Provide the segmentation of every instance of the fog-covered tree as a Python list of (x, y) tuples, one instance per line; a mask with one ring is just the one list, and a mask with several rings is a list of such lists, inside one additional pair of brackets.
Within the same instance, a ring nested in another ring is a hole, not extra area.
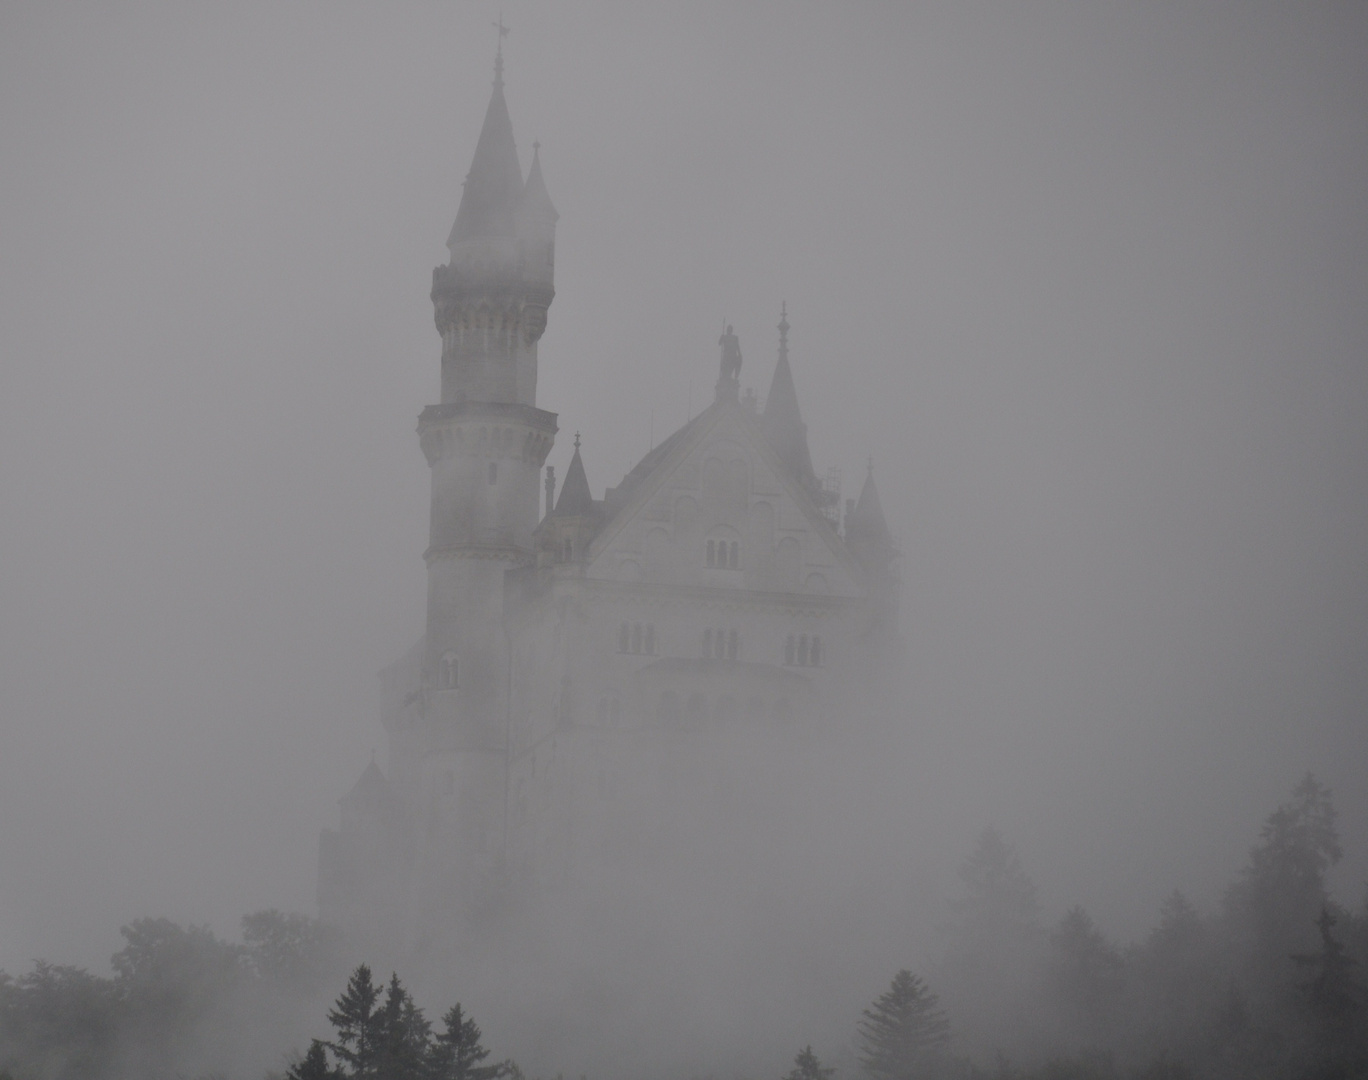
[(270, 909), (249, 914), (241, 920), (242, 935), (248, 961), (262, 978), (288, 989), (310, 991), (323, 985), (333, 976), (341, 941), (341, 932), (317, 919), (303, 914)]
[(370, 968), (363, 963), (353, 971), (343, 992), (327, 1015), (335, 1030), (335, 1040), (325, 1044), (345, 1067), (344, 1076), (373, 1078), (379, 1065), (384, 1041), (383, 1016), (378, 1008), (380, 990), (373, 982)]
[(284, 1080), (342, 1080), (343, 1073), (329, 1064), (326, 1047), (320, 1040), (313, 1039), (308, 1051), (304, 1057), (287, 1071)]
[(442, 1029), (435, 1037), (430, 1063), (432, 1080), (497, 1080), (510, 1072), (510, 1063), (506, 1062), (489, 1065), (482, 1064), (491, 1054), (481, 1043), (482, 1033), (475, 1021), (463, 1012), (461, 1004), (456, 1002), (443, 1016)]
[(807, 1045), (796, 1055), (793, 1067), (783, 1080), (831, 1080), (836, 1071), (834, 1068), (824, 1067), (813, 1051), (811, 1045)]
[(1241, 878), (1227, 891), (1226, 906), (1229, 928), (1247, 984), (1263, 1002), (1285, 998), (1293, 981), (1292, 954), (1309, 951), (1315, 944), (1314, 923), (1327, 901), (1325, 872), (1342, 857), (1336, 826), (1336, 814), (1329, 790), (1308, 773), (1293, 791), (1291, 799), (1280, 806), (1267, 818)]
[(1360, 1064), (1368, 1074), (1368, 993), (1357, 977), (1356, 962), (1336, 936), (1334, 930), (1337, 920), (1328, 907), (1323, 908), (1316, 923), (1320, 936), (1320, 948), (1312, 953), (1294, 955), (1293, 960), (1310, 972), (1310, 978), (1300, 984), (1308, 1009), (1316, 1052), (1323, 1064), (1342, 1069), (1352, 1063)]
[(1096, 1042), (1108, 1035), (1121, 1003), (1123, 983), (1123, 962), (1120, 953), (1104, 936), (1082, 906), (1075, 906), (1067, 912), (1050, 936), (1050, 987), (1062, 1010), (1070, 1035), (1088, 1042)]
[(944, 1051), (949, 1038), (949, 1022), (939, 1005), (939, 999), (919, 977), (904, 969), (895, 975), (888, 990), (863, 1012), (857, 1027), (860, 1039), (859, 1063), (863, 1071), (874, 1080), (916, 1080), (937, 1075), (944, 1062)]

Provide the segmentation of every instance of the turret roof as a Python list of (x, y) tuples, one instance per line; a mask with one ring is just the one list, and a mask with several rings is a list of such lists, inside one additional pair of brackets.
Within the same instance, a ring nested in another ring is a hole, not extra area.
[(460, 206), (447, 243), (449, 247), (462, 240), (511, 235), (514, 229), (514, 215), (524, 187), (510, 118), (504, 96), (500, 62), (496, 69), (494, 86), (470, 168), (465, 181)]
[(557, 517), (584, 516), (594, 513), (595, 506), (589, 486), (579, 447), (577, 435), (575, 450), (552, 515)]
[(817, 486), (806, 437), (806, 427), (802, 420), (795, 386), (788, 358), (787, 337), (788, 327), (785, 308), (779, 325), (780, 339), (778, 359), (764, 407), (762, 421), (766, 436), (785, 464), (800, 481), (811, 488)]
[(527, 180), (522, 192), (520, 209), (539, 217), (545, 217), (554, 223), (558, 218), (558, 214), (551, 201), (544, 180), (539, 159), (539, 144), (534, 143), (534, 155)]
[(848, 539), (872, 549), (876, 548), (889, 552), (894, 551), (894, 543), (885, 518), (874, 477), (871, 463), (859, 497), (854, 507), (847, 516), (846, 527)]

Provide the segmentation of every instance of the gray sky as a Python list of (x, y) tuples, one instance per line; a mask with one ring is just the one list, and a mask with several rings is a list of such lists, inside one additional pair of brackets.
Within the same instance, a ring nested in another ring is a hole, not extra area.
[[(1241, 863), (1263, 817), (1310, 767), (1334, 788), (1349, 853), (1334, 888), (1357, 901), (1368, 874), (1368, 9), (1361, 4), (529, 4), (507, 0), (506, 89), (524, 169), (536, 138), (559, 220), (556, 299), (543, 345), (539, 403), (561, 415), (558, 472), (578, 429), (596, 495), (708, 399), (724, 315), (742, 336), (744, 385), (768, 386), (780, 300), (788, 301), (794, 371), (817, 467), (840, 466), (854, 495), (869, 453), (902, 546), (913, 682), (905, 710), (958, 792), (945, 806), (955, 840), (997, 821), (1040, 881), (1047, 914), (1082, 900), (1114, 935), (1138, 934), (1175, 885), (1206, 906)], [(489, 93), (496, 5), (5, 5), (0, 20), (0, 967), (41, 956), (103, 968), (122, 921), (158, 913), (232, 932), (240, 914), (267, 905), (312, 910), (317, 834), (381, 737), (373, 673), (422, 631), (428, 476), (412, 430), (420, 407), (436, 399), (439, 347), (428, 297)]]

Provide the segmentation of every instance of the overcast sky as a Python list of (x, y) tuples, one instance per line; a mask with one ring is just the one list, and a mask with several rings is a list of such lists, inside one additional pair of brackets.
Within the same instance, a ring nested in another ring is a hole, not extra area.
[[(1309, 767), (1335, 790), (1348, 854), (1333, 883), (1342, 899), (1360, 901), (1368, 871), (1368, 8), (1362, 4), (530, 4), (506, 0), (506, 93), (525, 170), (535, 138), (558, 212), (557, 295), (541, 347), (540, 405), (561, 415), (553, 462), (562, 476), (576, 429), (596, 496), (710, 397), (722, 318), (741, 335), (744, 385), (768, 387), (781, 300), (788, 303), (793, 369), (818, 471), (837, 466), (854, 496), (871, 453), (889, 517), (902, 542), (912, 685), (905, 714), (964, 794), (947, 809), (964, 839), (995, 820), (1018, 845), (1051, 917), (1081, 900), (1119, 937), (1140, 933), (1175, 885), (1208, 907), (1256, 838), (1259, 823)], [(318, 835), (381, 738), (374, 672), (422, 633), (428, 484), (414, 419), (437, 396), (439, 346), (428, 298), (490, 91), (495, 4), (27, 5), (0, 3), (0, 967), (19, 970), (34, 956), (103, 968), (123, 921), (159, 913), (232, 932), (241, 913), (267, 906), (312, 910)]]

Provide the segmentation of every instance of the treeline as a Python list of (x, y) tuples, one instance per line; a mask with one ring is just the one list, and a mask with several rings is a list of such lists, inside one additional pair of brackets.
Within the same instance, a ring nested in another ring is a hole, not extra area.
[(335, 991), (341, 957), (338, 932), (304, 915), (265, 911), (243, 917), (241, 944), (222, 941), (205, 927), (183, 927), (167, 919), (142, 919), (122, 928), (124, 947), (112, 957), (113, 977), (99, 977), (79, 968), (38, 962), (32, 972), (15, 978), (0, 972), (0, 1076), (16, 1080), (107, 1080), (111, 1078), (175, 1078), (259, 1075), (280, 1060), (277, 1048), (295, 1043), (319, 1004)]
[[(850, 1044), (823, 1050), (854, 1080), (1349, 1080), (1368, 1080), (1368, 894), (1354, 911), (1336, 904), (1327, 894), (1326, 873), (1342, 856), (1330, 793), (1309, 775), (1267, 819), (1246, 864), (1212, 911), (1202, 912), (1177, 891), (1162, 902), (1156, 927), (1128, 948), (1111, 941), (1079, 906), (1049, 926), (1039, 912), (1035, 887), (1010, 844), (996, 831), (985, 832), (959, 872), (961, 884), (942, 961), (922, 977), (902, 970), (852, 1025)], [(122, 929), (126, 945), (113, 958), (113, 977), (42, 963), (18, 979), (0, 973), (0, 1080), (88, 1080), (280, 1076), (282, 1047), (296, 1045), (345, 979), (339, 935), (305, 916), (263, 912), (244, 918), (242, 944), (223, 942), (204, 928), (183, 928), (165, 919), (142, 920)], [(457, 1004), (433, 1025), (395, 975), (381, 987), (365, 966), (355, 969), (328, 1013), (332, 1037), (315, 1039), (285, 1075), (298, 1080), (522, 1080), (511, 1059), (489, 1064), (479, 1029)], [(785, 1080), (832, 1080), (837, 1071), (805, 1046)]]
[(1073, 907), (1053, 927), (1042, 924), (1034, 886), (1010, 845), (995, 831), (987, 831), (960, 870), (961, 890), (945, 956), (934, 975), (957, 1029), (957, 1044), (977, 1060), (1054, 1061), (1050, 1077), (1136, 1075), (1162, 1061), (1171, 1074), (1215, 1079), (1368, 1077), (1368, 996), (1361, 981), (1368, 964), (1368, 894), (1356, 911), (1337, 906), (1327, 894), (1325, 874), (1342, 855), (1330, 793), (1309, 774), (1267, 819), (1246, 865), (1212, 912), (1201, 912), (1178, 891), (1161, 903), (1157, 924), (1142, 940), (1125, 948), (1108, 939), (1082, 907)]

